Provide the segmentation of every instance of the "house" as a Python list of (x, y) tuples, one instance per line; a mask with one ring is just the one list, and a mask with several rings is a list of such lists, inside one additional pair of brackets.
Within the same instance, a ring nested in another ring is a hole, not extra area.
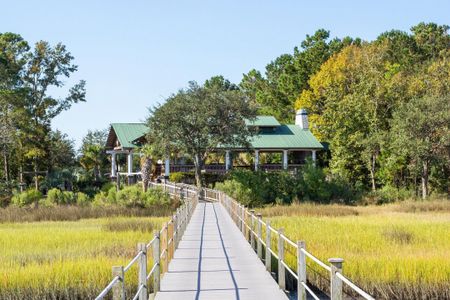
[[(250, 139), (250, 149), (245, 147), (220, 145), (214, 150), (218, 157), (222, 157), (218, 162), (205, 164), (205, 172), (224, 173), (234, 167), (268, 171), (273, 170), (291, 170), (301, 167), (307, 157), (311, 157), (314, 162), (316, 158), (316, 152), (323, 149), (322, 145), (309, 130), (308, 118), (306, 110), (302, 109), (297, 112), (294, 124), (280, 124), (274, 116), (259, 116), (253, 121), (246, 121), (247, 126), (256, 127), (257, 134)], [(118, 168), (117, 155), (127, 155), (127, 172), (121, 172), (129, 177), (141, 174), (133, 170), (133, 154), (139, 154), (139, 149), (145, 142), (145, 136), (148, 130), (146, 125), (142, 123), (115, 123), (111, 124), (106, 146), (107, 153), (111, 155), (111, 177), (116, 178)], [(186, 163), (186, 159), (173, 159), (166, 159), (163, 168), (166, 177), (172, 172), (185, 171), (191, 171), (195, 168), (193, 164)], [(233, 165), (233, 159), (237, 159), (242, 153), (251, 154), (252, 158), (252, 165)], [(280, 163), (261, 163), (261, 155), (278, 154), (281, 158)]]

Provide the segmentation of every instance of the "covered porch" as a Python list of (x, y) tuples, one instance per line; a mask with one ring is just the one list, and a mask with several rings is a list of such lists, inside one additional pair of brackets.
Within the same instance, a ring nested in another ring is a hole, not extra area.
[[(215, 156), (223, 156), (219, 159), (216, 158), (216, 162), (211, 162), (204, 165), (203, 170), (208, 173), (223, 174), (233, 169), (245, 169), (257, 171), (259, 170), (268, 172), (273, 171), (279, 171), (283, 170), (296, 172), (306, 163), (306, 159), (310, 158), (315, 162), (317, 149), (256, 149), (252, 151), (244, 151), (236, 149), (233, 150), (229, 149), (228, 150), (215, 152)], [(195, 168), (193, 163), (177, 163), (177, 161), (170, 160), (166, 160), (162, 170), (163, 174), (167, 176), (174, 172), (193, 172)], [(269, 162), (265, 159), (260, 158), (266, 154), (277, 154), (282, 157), (280, 163)], [(242, 154), (251, 155), (251, 159), (244, 162), (238, 157)]]

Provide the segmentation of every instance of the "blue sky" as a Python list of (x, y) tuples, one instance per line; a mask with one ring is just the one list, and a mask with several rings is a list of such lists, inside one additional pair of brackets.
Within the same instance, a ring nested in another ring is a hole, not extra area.
[[(243, 74), (254, 68), (263, 70), (266, 64), (283, 53), (289, 53), (309, 34), (320, 28), (330, 30), (333, 37), (353, 36), (372, 41), (382, 32), (392, 29), (408, 31), (410, 27), (422, 21), (450, 24), (450, 1), (439, 0), (409, 1), (399, 0), (355, 1), (277, 1), (251, 0), (169, 1), (132, 1), (97, 0), (57, 1), (43, 0), (39, 1), (1, 0), (0, 32), (19, 32), (30, 44), (42, 39), (53, 43), (63, 42), (74, 56), (80, 70), (66, 82), (68, 87), (80, 79), (87, 80), (87, 102), (76, 105), (56, 118), (52, 126), (66, 133), (80, 145), (81, 138), (91, 129), (102, 129), (112, 122), (138, 122), (144, 120), (148, 113), (147, 109), (187, 85), (190, 80), (201, 82), (214, 75), (220, 74), (238, 84)], [(64, 96), (65, 89), (54, 91), (54, 95)]]

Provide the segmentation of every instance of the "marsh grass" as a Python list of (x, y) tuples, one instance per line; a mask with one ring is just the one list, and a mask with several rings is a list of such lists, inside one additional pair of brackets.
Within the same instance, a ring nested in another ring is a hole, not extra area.
[(401, 244), (410, 244), (413, 240), (414, 236), (413, 233), (408, 230), (404, 228), (398, 227), (394, 227), (392, 228), (388, 228), (383, 231), (383, 236), (388, 240)]
[(91, 206), (87, 207), (71, 205), (61, 205), (63, 206), (41, 207), (19, 207), (11, 206), (4, 208), (0, 208), (0, 223), (30, 222), (53, 221), (77, 221), (82, 219), (99, 218), (103, 218), (119, 216), (132, 217), (144, 217), (155, 216), (153, 217), (169, 216), (173, 211), (172, 207), (137, 208), (131, 208), (111, 205), (100, 207)]
[(133, 231), (148, 232), (152, 232), (157, 229), (160, 224), (160, 222), (149, 220), (131, 219), (123, 220), (119, 221), (115, 220), (109, 220), (103, 225), (103, 229), (107, 231), (119, 232), (122, 231)]
[[(286, 235), (294, 241), (301, 240), (306, 241), (306, 249), (326, 263), (330, 257), (344, 257), (344, 274), (362, 288), (372, 294), (377, 299), (450, 299), (450, 255), (450, 215), (447, 211), (448, 204), (444, 202), (419, 204), (421, 209), (414, 208), (415, 213), (409, 212), (412, 204), (407, 202), (381, 206), (351, 207), (348, 212), (344, 207), (302, 204), (291, 207), (269, 207), (261, 210), (265, 216), (270, 216), (271, 223), (274, 228), (284, 228)], [(316, 264), (307, 259), (308, 280), (324, 291), (329, 291), (329, 274)], [(295, 271), (296, 267), (295, 249), (291, 249), (285, 244), (287, 262)], [(275, 238), (272, 243), (276, 251), (277, 244)], [(346, 292), (355, 297), (347, 287)]]
[(411, 213), (428, 212), (445, 212), (450, 213), (450, 200), (443, 199), (438, 199), (423, 201), (413, 201), (411, 200), (403, 202), (398, 203), (393, 205), (394, 211), (401, 212)]
[[(4, 223), (0, 225), (0, 299), (93, 299), (111, 279), (111, 268), (115, 265), (126, 265), (136, 253), (137, 242), (149, 242), (153, 236), (150, 231), (161, 227), (167, 217), (112, 217), (110, 218), (84, 219), (77, 221), (53, 221), (22, 223)], [(137, 278), (137, 269), (134, 265), (126, 275), (126, 283), (130, 296)], [(149, 256), (149, 268), (152, 260)]]
[(263, 214), (262, 215), (266, 217), (285, 216), (321, 216), (336, 217), (349, 216), (353, 215), (355, 216), (359, 214), (358, 210), (355, 208), (350, 206), (336, 205), (323, 205), (311, 203), (307, 203), (301, 204), (296, 203), (288, 206), (284, 205), (269, 206), (257, 211)]

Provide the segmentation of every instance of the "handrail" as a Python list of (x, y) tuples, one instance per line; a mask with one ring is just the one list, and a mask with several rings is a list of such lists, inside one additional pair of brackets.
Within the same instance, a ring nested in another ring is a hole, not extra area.
[(105, 288), (95, 299), (96, 300), (103, 299), (103, 297), (107, 295), (108, 291), (109, 292), (119, 279), (119, 276), (115, 276), (111, 281)]
[[(160, 187), (171, 196), (179, 197), (183, 199), (182, 204), (168, 222), (165, 223), (160, 230), (155, 232), (155, 236), (147, 243), (139, 243), (137, 253), (128, 263), (125, 267), (113, 267), (113, 278), (105, 288), (97, 296), (96, 300), (101, 300), (114, 288), (113, 300), (125, 298), (125, 284), (124, 277), (126, 273), (133, 265), (137, 263), (139, 268), (139, 282), (137, 286), (139, 287), (134, 295), (133, 300), (146, 300), (148, 295), (147, 282), (153, 275), (153, 288), (155, 293), (159, 291), (160, 285), (160, 276), (166, 272), (168, 264), (173, 257), (173, 254), (176, 249), (197, 204), (199, 194), (196, 188), (191, 186), (183, 185), (162, 184), (150, 183), (149, 188)], [(147, 252), (151, 247), (153, 251), (153, 263), (150, 272), (147, 274)]]
[(128, 264), (125, 268), (124, 266), (124, 272), (128, 271), (131, 267), (140, 257), (143, 253), (143, 251), (140, 251)]
[(301, 282), (301, 284), (309, 293), (315, 300), (320, 300), (319, 296), (318, 298), (317, 296), (307, 285), (305, 282)]
[(357, 286), (347, 278), (345, 276), (338, 272), (336, 272), (336, 276), (338, 277), (345, 283), (349, 286), (361, 296), (366, 299), (369, 300), (375, 300), (374, 298)]
[[(293, 243), (283, 232), (272, 227), (269, 221), (265, 221), (258, 215), (222, 192), (213, 189), (203, 188), (203, 199), (219, 202), (226, 210), (245, 236), (249, 235), (249, 241), (262, 261), (262, 245), (270, 254), (265, 258), (273, 256), (278, 260), (278, 282), (282, 290), (286, 288), (284, 272), (287, 270), (298, 283), (298, 299), (303, 299), (307, 292), (315, 299), (319, 299), (307, 284), (306, 263), (306, 258), (310, 259), (321, 267), (331, 273), (332, 299), (342, 299), (342, 282), (348, 286), (366, 300), (374, 300), (374, 298), (357, 286), (342, 274), (342, 259), (330, 259), (331, 267), (306, 250), (304, 242)], [(133, 299), (148, 299), (140, 296), (147, 293), (146, 282), (154, 275), (154, 291), (159, 292), (160, 268), (167, 272), (167, 266), (172, 257), (175, 250), (199, 199), (200, 193), (194, 186), (183, 184), (159, 184), (151, 183), (150, 187), (159, 186), (171, 196), (178, 196), (186, 200), (177, 212), (162, 228), (148, 244), (144, 245), (146, 250), (157, 245), (157, 249), (153, 252), (154, 262), (150, 272), (144, 276), (145, 282), (140, 281), (138, 290)], [(297, 250), (297, 273), (287, 263), (284, 258), (284, 242), (293, 247)], [(124, 289), (123, 278), (116, 275), (96, 299), (100, 300), (120, 281), (122, 281), (122, 289)], [(265, 227), (268, 235), (272, 232), (278, 241), (278, 254), (271, 247), (271, 238), (264, 240), (262, 234), (263, 227)], [(137, 260), (141, 269), (141, 259), (146, 257), (146, 252), (141, 249), (123, 270), (123, 275)], [(266, 267), (270, 272), (270, 259)], [(250, 221), (246, 217), (250, 215)]]
[[(281, 255), (276, 253), (270, 246), (270, 240), (265, 243), (261, 233), (263, 226), (270, 232), (275, 234), (279, 241), (285, 242), (297, 250), (297, 260), (298, 262), (297, 269), (300, 267), (302, 258), (303, 260), (302, 264), (306, 264), (306, 256), (320, 266), (332, 274), (331, 279), (331, 285), (333, 285), (333, 281), (341, 280), (345, 283), (357, 293), (368, 300), (373, 300), (374, 298), (353, 283), (339, 272), (343, 270), (339, 267), (343, 260), (337, 259), (338, 261), (330, 260), (332, 266), (327, 265), (304, 248), (304, 242), (295, 243), (283, 233), (272, 227), (269, 223), (264, 221), (260, 216), (257, 217), (254, 211), (250, 211), (235, 200), (223, 193), (216, 190), (216, 200), (222, 204), (245, 236), (250, 235), (249, 241), (254, 249), (255, 245), (255, 239), (258, 246), (258, 255), (262, 261), (262, 251), (259, 250), (262, 244), (278, 261), (278, 265), (282, 265), (280, 271), (287, 270), (298, 282), (301, 275), (303, 280), (299, 282), (298, 289), (304, 289), (304, 293), (309, 292), (314, 299), (319, 299), (310, 288), (306, 285), (306, 266), (303, 270), (297, 270), (297, 273), (288, 265), (284, 259), (284, 246), (277, 251), (282, 251)], [(336, 294), (331, 296), (332, 299), (341, 299), (342, 290)], [(285, 288), (285, 283), (281, 282), (279, 273), (279, 283), (281, 288)], [(300, 300), (302, 296), (299, 290), (298, 294)], [(281, 278), (283, 282), (285, 280), (284, 274)], [(251, 220), (245, 220), (248, 215)], [(333, 274), (333, 268), (338, 271)], [(336, 284), (342, 287), (342, 284)], [(268, 267), (265, 268), (270, 268), (270, 262)], [(259, 229), (256, 231), (256, 226)]]
[(322, 267), (328, 271), (331, 272), (331, 268), (316, 257), (307, 251), (305, 249), (301, 248), (301, 251), (307, 256)]

